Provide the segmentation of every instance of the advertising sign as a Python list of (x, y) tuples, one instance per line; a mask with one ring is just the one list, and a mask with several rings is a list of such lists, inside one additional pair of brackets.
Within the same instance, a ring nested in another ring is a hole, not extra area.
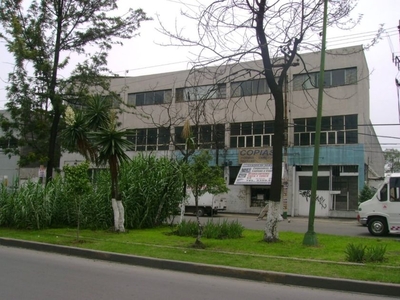
[(234, 184), (237, 185), (270, 185), (272, 178), (272, 164), (252, 163), (243, 163)]
[(272, 156), (273, 154), (272, 147), (265, 147), (263, 148), (244, 148), (239, 150), (238, 157), (239, 164), (250, 163), (265, 163), (272, 164)]

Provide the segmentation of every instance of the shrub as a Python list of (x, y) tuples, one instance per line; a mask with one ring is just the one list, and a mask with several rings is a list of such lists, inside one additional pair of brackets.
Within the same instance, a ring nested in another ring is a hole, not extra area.
[(360, 263), (364, 262), (365, 252), (366, 246), (359, 244), (356, 245), (352, 243), (351, 243), (349, 244), (348, 244), (346, 249), (345, 252), (346, 256), (346, 260), (350, 262), (355, 262)]
[[(224, 220), (221, 222), (215, 223), (210, 220), (203, 226), (203, 237), (211, 239), (233, 239), (242, 237), (242, 235), (244, 228), (237, 220), (235, 221), (228, 222), (228, 220)], [(183, 220), (182, 223), (176, 226), (176, 229), (173, 233), (179, 236), (188, 236), (193, 237), (197, 235), (197, 222), (189, 220), (190, 221)]]
[(347, 245), (345, 252), (347, 261), (360, 263), (367, 262), (383, 262), (385, 259), (386, 249), (386, 245), (383, 245), (368, 247), (361, 244), (355, 245), (351, 243)]
[(187, 220), (182, 220), (182, 222), (176, 226), (175, 230), (174, 230), (173, 234), (180, 236), (187, 236), (192, 237), (197, 235), (198, 230), (197, 226), (197, 222), (191, 221), (192, 220), (186, 221)]
[(228, 222), (227, 220), (223, 220), (221, 224), (221, 222), (215, 223), (209, 220), (205, 226), (203, 232), (203, 236), (207, 238), (220, 239), (231, 239), (238, 238), (242, 237), (242, 235), (244, 228), (237, 220), (235, 221)]
[(386, 245), (378, 245), (376, 246), (369, 247), (365, 250), (367, 250), (365, 254), (365, 260), (368, 262), (383, 262), (385, 259), (386, 249)]

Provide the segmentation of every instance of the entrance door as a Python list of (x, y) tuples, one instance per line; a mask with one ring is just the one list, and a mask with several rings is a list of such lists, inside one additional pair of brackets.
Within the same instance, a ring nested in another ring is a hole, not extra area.
[[(329, 171), (319, 171), (318, 174), (316, 205), (315, 206), (315, 216), (322, 217), (329, 217), (329, 210), (332, 204), (332, 196), (329, 191), (329, 185), (330, 175)], [(312, 172), (297, 172), (296, 181), (296, 185), (298, 188), (296, 197), (297, 201), (298, 213), (299, 216), (309, 216), (309, 210), (311, 194), (311, 186)]]

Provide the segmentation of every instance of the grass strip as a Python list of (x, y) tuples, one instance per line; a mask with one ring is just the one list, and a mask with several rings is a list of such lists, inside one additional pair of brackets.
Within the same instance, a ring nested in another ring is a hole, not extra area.
[[(49, 229), (37, 231), (17, 230), (0, 228), (0, 236), (5, 237), (77, 247), (88, 249), (165, 259), (243, 268), (336, 278), (340, 278), (392, 283), (400, 283), (400, 244), (398, 240), (392, 239), (349, 237), (322, 234), (318, 234), (319, 247), (313, 247), (302, 246), (303, 234), (288, 232), (280, 233), (281, 242), (269, 244), (262, 241), (263, 232), (258, 230), (245, 230), (242, 238), (226, 240), (203, 239), (206, 249), (193, 249), (194, 237), (179, 237), (172, 234), (172, 227), (163, 227), (153, 229), (136, 230), (118, 234), (107, 231), (80, 230), (81, 241), (76, 241), (75, 229)], [(345, 261), (345, 248), (350, 243), (359, 243), (367, 246), (386, 245), (386, 260), (382, 263), (371, 263), (361, 264), (349, 263)]]

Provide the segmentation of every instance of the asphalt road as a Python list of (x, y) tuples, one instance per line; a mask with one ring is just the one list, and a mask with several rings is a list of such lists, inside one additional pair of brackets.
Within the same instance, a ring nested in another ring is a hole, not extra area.
[(228, 278), (176, 272), (100, 261), (15, 248), (0, 246), (0, 281), (1, 299), (14, 300), (44, 300), (48, 299), (67, 300), (74, 299), (95, 300), (116, 300), (165, 299), (184, 300), (210, 299), (249, 300), (254, 299), (307, 300), (316, 299), (367, 300), (389, 298), (368, 295), (280, 285)]
[[(361, 225), (355, 220), (350, 219), (316, 218), (314, 222), (314, 230), (317, 234), (320, 233), (337, 235), (348, 236), (370, 237), (374, 237), (369, 234), (367, 227)], [(230, 221), (233, 220), (238, 220), (245, 228), (259, 230), (264, 230), (265, 224), (265, 220), (256, 221), (257, 215), (230, 214), (226, 213), (221, 213), (211, 219), (218, 222), (226, 219)], [(300, 233), (306, 233), (308, 229), (308, 218), (302, 217), (287, 217), (289, 218), (278, 223), (278, 232), (283, 232), (288, 231)], [(195, 220), (195, 216), (187, 214), (184, 218)], [(202, 222), (207, 222), (209, 218), (205, 216), (200, 218)], [(400, 238), (400, 235), (392, 235), (387, 238)]]

